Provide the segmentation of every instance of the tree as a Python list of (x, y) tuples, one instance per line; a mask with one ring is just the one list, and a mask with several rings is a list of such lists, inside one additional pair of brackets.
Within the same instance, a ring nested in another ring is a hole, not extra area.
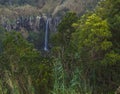
[(120, 41), (119, 43), (120, 37), (119, 38), (120, 32), (120, 25), (119, 27), (120, 22), (120, 18), (119, 14), (120, 16), (120, 11), (119, 10), (120, 6), (118, 5), (120, 5), (120, 1), (119, 0), (113, 1), (115, 0), (106, 0), (101, 2), (96, 10), (96, 13), (103, 18), (106, 19), (109, 25), (110, 30), (112, 34), (111, 40), (113, 44), (113, 48), (115, 52), (116, 53), (120, 54), (119, 47), (120, 49)]
[[(103, 89), (102, 90), (102, 92), (106, 92), (105, 89), (102, 88), (103, 87), (108, 85), (100, 86), (98, 86), (99, 82), (100, 79), (101, 83), (103, 83), (109, 81), (104, 79), (109, 79), (105, 76), (106, 77), (102, 77), (102, 75), (106, 75), (110, 74), (108, 72), (109, 68), (104, 69), (106, 64), (110, 65), (112, 62), (112, 64), (116, 63), (116, 60), (119, 60), (115, 58), (117, 54), (116, 53), (112, 53), (112, 51), (111, 49), (113, 45), (111, 40), (110, 42), (110, 38), (112, 37), (112, 34), (109, 28), (109, 26), (107, 20), (103, 19), (96, 14), (94, 13), (90, 14), (87, 14), (82, 16), (78, 23), (74, 23), (73, 25), (76, 29), (76, 32), (73, 33), (73, 38), (72, 42), (77, 50), (76, 52), (79, 56), (79, 60), (76, 62), (79, 62), (79, 66), (83, 66), (83, 75), (85, 78), (89, 78), (90, 82), (92, 85), (94, 89), (93, 93), (94, 92), (96, 94), (96, 90), (98, 93), (98, 91), (101, 92), (101, 90), (99, 91), (99, 87)], [(101, 71), (106, 70), (106, 74), (104, 71), (104, 73)], [(108, 57), (111, 56), (111, 52), (113, 57)], [(112, 61), (112, 59), (115, 60), (115, 61)], [(104, 61), (104, 65), (103, 63)], [(108, 93), (108, 90), (107, 92)]]
[(76, 22), (78, 19), (77, 15), (75, 14), (77, 13), (69, 12), (63, 17), (63, 18), (58, 26), (58, 32), (60, 33), (58, 33), (60, 37), (60, 41), (59, 39), (61, 45), (65, 46), (69, 44), (71, 38), (71, 34), (76, 30), (72, 27), (72, 24)]
[[(93, 14), (87, 17), (83, 16), (82, 18), (83, 19), (79, 21), (78, 28), (75, 34), (73, 35), (75, 35), (74, 38), (77, 39), (75, 38), (79, 39), (74, 43), (76, 43), (79, 50), (81, 51), (85, 50), (88, 54), (90, 58), (90, 59), (94, 60), (103, 58), (105, 54), (104, 53), (110, 49), (112, 45), (112, 42), (110, 41), (109, 40), (112, 35), (110, 31), (109, 30), (108, 24), (106, 20), (102, 20), (100, 17), (95, 14)], [(72, 24), (75, 25), (77, 24)]]
[[(2, 89), (5, 93), (5, 90), (7, 90), (7, 94), (9, 93), (12, 94), (16, 92), (18, 93), (16, 94), (39, 94), (39, 92), (41, 92), (45, 94), (48, 94), (48, 90), (49, 90), (52, 84), (51, 75), (51, 70), (50, 63), (47, 62), (52, 60), (49, 59), (41, 56), (40, 52), (36, 50), (32, 44), (31, 44), (26, 40), (24, 38), (19, 32), (9, 31), (11, 32), (6, 32), (5, 37), (2, 42), (3, 46), (3, 50), (1, 54), (0, 55), (0, 74), (1, 72), (0, 80), (2, 81), (0, 85), (2, 84)], [(7, 82), (4, 81), (7, 80)]]

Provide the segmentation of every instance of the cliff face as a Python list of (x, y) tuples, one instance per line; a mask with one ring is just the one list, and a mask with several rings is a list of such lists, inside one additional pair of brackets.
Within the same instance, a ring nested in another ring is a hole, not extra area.
[[(60, 17), (64, 15), (66, 12), (67, 11), (73, 11), (77, 13), (77, 14), (81, 14), (85, 12), (87, 10), (93, 10), (99, 0), (0, 0), (0, 5), (1, 3), (0, 10), (0, 25), (8, 31), (14, 30), (16, 31), (20, 31), (24, 37), (30, 41), (31, 42), (33, 42), (36, 47), (37, 48), (42, 50), (44, 45), (44, 50), (46, 50), (49, 48), (48, 37), (48, 32), (53, 32), (57, 31), (57, 27), (59, 22), (60, 22)], [(41, 14), (42, 12), (42, 17), (40, 16)], [(35, 31), (31, 33), (30, 31)], [(34, 35), (36, 36), (37, 34), (37, 37), (34, 37)], [(50, 16), (47, 15), (52, 15), (52, 17)], [(48, 17), (49, 19), (46, 18)]]
[(0, 0), (0, 4), (10, 6), (15, 5), (20, 6), (18, 5), (23, 5), (21, 6), (28, 4), (35, 7), (40, 10), (40, 11), (45, 13), (49, 13), (53, 15), (55, 15), (59, 13), (63, 14), (65, 12), (71, 10), (69, 11), (74, 11), (80, 14), (84, 12), (85, 10), (89, 10), (93, 9), (96, 5), (98, 1), (101, 1), (99, 0)]

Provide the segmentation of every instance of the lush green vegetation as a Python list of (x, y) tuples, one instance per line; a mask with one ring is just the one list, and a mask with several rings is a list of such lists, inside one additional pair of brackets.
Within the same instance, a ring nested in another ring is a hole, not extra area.
[(40, 46), (38, 43), (39, 37), (36, 37), (37, 35), (33, 33), (30, 34), (35, 40), (30, 43), (22, 36), (20, 32), (12, 31), (8, 32), (1, 28), (0, 29), (0, 94), (113, 94), (120, 85), (120, 41), (119, 43), (120, 37), (120, 5), (120, 0), (104, 0), (99, 3), (95, 10), (86, 13), (79, 18), (76, 13), (68, 12), (62, 19), (58, 27), (58, 31), (50, 36), (51, 37), (50, 41), (53, 46), (49, 52), (45, 52), (37, 50), (32, 43), (36, 46)]

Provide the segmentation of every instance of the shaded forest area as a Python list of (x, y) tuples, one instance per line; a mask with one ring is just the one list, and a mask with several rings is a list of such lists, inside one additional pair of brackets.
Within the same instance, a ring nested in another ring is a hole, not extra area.
[[(57, 31), (49, 35), (49, 41), (52, 46), (49, 51), (45, 51), (37, 49), (35, 44), (39, 44), (40, 40), (30, 42), (18, 31), (14, 30), (8, 31), (1, 26), (0, 29), (0, 94), (119, 94), (120, 92), (120, 33), (120, 0), (104, 0), (99, 3), (93, 11), (88, 11), (79, 17), (75, 12), (67, 12), (61, 20), (57, 27)], [(39, 36), (39, 31), (38, 35), (31, 33), (32, 37), (40, 39), (43, 36)]]

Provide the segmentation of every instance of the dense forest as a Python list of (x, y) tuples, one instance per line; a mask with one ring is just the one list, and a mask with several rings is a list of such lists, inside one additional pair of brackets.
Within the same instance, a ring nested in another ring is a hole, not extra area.
[[(77, 9), (77, 11), (74, 11), (68, 8), (64, 8), (60, 11), (56, 12), (56, 15), (53, 15), (55, 11), (43, 11), (46, 13), (42, 13), (41, 9), (44, 4), (49, 1), (37, 0), (0, 0), (0, 63), (0, 94), (120, 94), (120, 0), (96, 0), (92, 8), (87, 2), (86, 6)], [(67, 6), (66, 2), (71, 0), (55, 0), (61, 4), (63, 3)], [(38, 5), (38, 1), (41, 5), (41, 7), (37, 8), (34, 7)], [(88, 2), (89, 0), (84, 1)], [(89, 1), (95, 1), (91, 0)]]

